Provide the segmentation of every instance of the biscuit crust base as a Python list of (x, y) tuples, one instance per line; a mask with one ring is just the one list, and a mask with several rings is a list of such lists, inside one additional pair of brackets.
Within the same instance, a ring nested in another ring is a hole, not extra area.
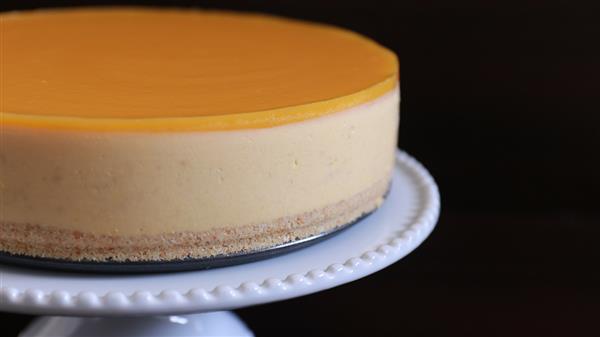
[(99, 262), (170, 261), (207, 258), (215, 256), (250, 253), (331, 231), (353, 222), (362, 216), (373, 211), (381, 205), (390, 183), (390, 177), (380, 181), (363, 191), (351, 197), (331, 205), (293, 216), (287, 216), (265, 223), (228, 227), (199, 232), (192, 231), (151, 235), (120, 236), (89, 233), (50, 227), (37, 224), (22, 224), (6, 222), (0, 223), (0, 250), (11, 254), (74, 261), (94, 261)]

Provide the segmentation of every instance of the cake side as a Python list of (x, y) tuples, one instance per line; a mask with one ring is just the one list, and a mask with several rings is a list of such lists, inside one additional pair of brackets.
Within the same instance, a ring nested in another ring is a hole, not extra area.
[(28, 224), (0, 223), (0, 250), (17, 255), (67, 260), (69, 261), (126, 262), (172, 261), (190, 259), (197, 259), (250, 253), (267, 249), (333, 231), (353, 222), (379, 207), (389, 186), (389, 179), (385, 178), (364, 191), (337, 203), (303, 213), (284, 217), (263, 223), (232, 226), (197, 232), (190, 231), (149, 235), (128, 235), (124, 236), (86, 233), (78, 231)]
[(393, 167), (398, 124), (398, 90), (394, 90), (376, 100), (348, 110), (316, 119), (267, 129), (195, 133), (149, 134), (137, 133), (99, 133), (40, 131), (3, 127), (0, 179), (1, 184), (2, 223), (34, 224), (98, 234), (121, 235), (157, 234), (184, 231), (201, 231), (230, 226), (269, 221), (293, 214), (300, 214), (333, 204), (361, 192), (387, 176)]

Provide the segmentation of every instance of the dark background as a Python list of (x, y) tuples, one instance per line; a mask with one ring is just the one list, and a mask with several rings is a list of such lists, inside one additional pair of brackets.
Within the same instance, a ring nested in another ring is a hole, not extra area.
[[(589, 336), (600, 336), (600, 209), (598, 205), (600, 177), (600, 4), (566, 1), (310, 1), (4, 1), (0, 2), (3, 10), (82, 4), (142, 4), (191, 6), (259, 11), (339, 25), (369, 36), (397, 52), (401, 60), (402, 116), (399, 145), (425, 164), (438, 181), (442, 195), (442, 214), (437, 229), (421, 247), (398, 263), (365, 279), (314, 295), (237, 311), (258, 336)], [(1, 335), (14, 336), (32, 317), (0, 313)]]

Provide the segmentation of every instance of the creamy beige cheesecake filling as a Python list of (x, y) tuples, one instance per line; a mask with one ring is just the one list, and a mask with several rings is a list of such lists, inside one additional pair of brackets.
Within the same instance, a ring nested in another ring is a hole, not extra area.
[(335, 204), (300, 214), (287, 216), (264, 223), (227, 227), (202, 231), (184, 231), (175, 233), (128, 235), (110, 235), (87, 233), (44, 226), (27, 224), (14, 224), (6, 223), (0, 226), (0, 246), (14, 254), (81, 261), (162, 261), (205, 258), (215, 256), (244, 254), (271, 248), (336, 230), (349, 224), (377, 208), (383, 201), (383, 195), (389, 186), (389, 179), (386, 177), (368, 189)]
[(232, 229), (249, 225), (271, 223), (286, 216), (305, 214), (342, 202), (350, 196), (356, 196), (381, 183), (382, 177), (388, 177), (393, 167), (398, 123), (399, 89), (394, 90), (372, 101), (343, 111), (296, 123), (262, 129), (246, 129), (234, 131), (155, 133), (130, 133), (20, 128), (15, 126), (3, 126), (0, 156), (0, 228), (6, 232), (9, 226), (37, 226), (97, 235), (124, 236), (171, 234), (182, 232), (205, 232), (222, 228)]

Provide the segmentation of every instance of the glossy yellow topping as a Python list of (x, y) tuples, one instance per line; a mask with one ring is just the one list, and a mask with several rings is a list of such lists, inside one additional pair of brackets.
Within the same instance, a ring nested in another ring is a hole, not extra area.
[(48, 10), (0, 14), (0, 108), (2, 125), (93, 130), (151, 131), (188, 130), (222, 130), (269, 127), (303, 120), (342, 110), (375, 99), (397, 86), (398, 63), (395, 54), (365, 37), (338, 28), (257, 14), (241, 14), (218, 11), (176, 10), (158, 10), (134, 8), (94, 8), (90, 9)]

